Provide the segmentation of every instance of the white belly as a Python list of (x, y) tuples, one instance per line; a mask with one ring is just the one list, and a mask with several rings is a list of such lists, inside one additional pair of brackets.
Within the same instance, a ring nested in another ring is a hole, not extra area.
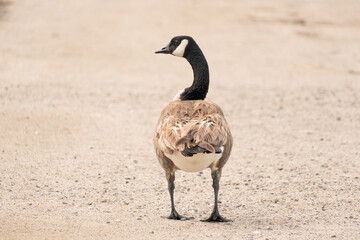
[(176, 167), (184, 171), (189, 172), (197, 172), (202, 170), (208, 167), (213, 163), (215, 163), (221, 158), (222, 154), (202, 153), (195, 154), (191, 157), (186, 157), (181, 154), (181, 152), (175, 152), (172, 154), (165, 154), (165, 156), (172, 160)]

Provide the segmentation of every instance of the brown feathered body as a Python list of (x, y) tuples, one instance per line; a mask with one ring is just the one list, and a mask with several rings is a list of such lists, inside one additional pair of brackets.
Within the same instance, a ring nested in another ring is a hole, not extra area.
[[(184, 150), (191, 150), (194, 155), (207, 154), (213, 154), (218, 155), (218, 160), (208, 166), (213, 169), (222, 168), (228, 159), (232, 148), (232, 136), (228, 125), (221, 109), (217, 104), (203, 100), (191, 100), (183, 101), (177, 100), (169, 103), (163, 110), (157, 124), (153, 140), (157, 157), (161, 165), (167, 173), (171, 173), (179, 169), (170, 158), (177, 153), (182, 152), (184, 156)], [(188, 158), (182, 158), (186, 160)]]

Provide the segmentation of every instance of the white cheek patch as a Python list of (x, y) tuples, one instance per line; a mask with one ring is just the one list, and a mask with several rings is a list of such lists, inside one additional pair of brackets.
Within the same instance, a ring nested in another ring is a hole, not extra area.
[(188, 46), (188, 41), (187, 39), (183, 39), (180, 44), (172, 53), (172, 55), (180, 57), (183, 57), (187, 44)]

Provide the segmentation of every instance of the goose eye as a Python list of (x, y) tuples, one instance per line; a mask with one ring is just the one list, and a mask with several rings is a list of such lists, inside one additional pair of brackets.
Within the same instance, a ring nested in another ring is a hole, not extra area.
[(174, 43), (175, 46), (178, 46), (180, 42), (177, 40), (175, 40)]

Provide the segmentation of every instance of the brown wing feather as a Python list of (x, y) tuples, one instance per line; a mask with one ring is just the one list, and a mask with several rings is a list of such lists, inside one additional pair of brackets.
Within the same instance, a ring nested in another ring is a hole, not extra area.
[(220, 147), (225, 145), (231, 137), (231, 134), (227, 123), (220, 107), (214, 103), (200, 100), (196, 100), (194, 101), (174, 101), (169, 103), (162, 112), (157, 126), (154, 138), (154, 144), (160, 148), (165, 153), (171, 154), (175, 151), (181, 151), (188, 147), (199, 146), (211, 152), (215, 152), (214, 147)]

